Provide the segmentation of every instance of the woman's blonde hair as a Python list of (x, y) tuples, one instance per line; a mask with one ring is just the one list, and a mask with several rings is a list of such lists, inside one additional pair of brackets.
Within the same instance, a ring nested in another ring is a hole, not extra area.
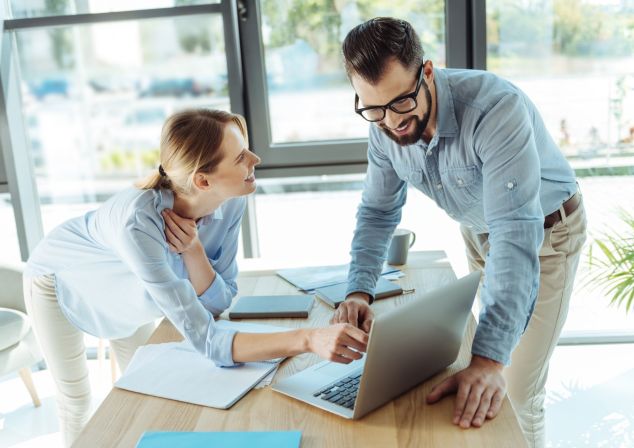
[(199, 109), (190, 109), (175, 113), (168, 118), (162, 127), (159, 160), (160, 166), (146, 178), (136, 183), (137, 187), (141, 189), (169, 189), (176, 192), (187, 194), (192, 191), (194, 176), (197, 172), (211, 173), (216, 169), (218, 164), (224, 156), (220, 147), (223, 139), (226, 125), (230, 123), (237, 125), (245, 139), (248, 143), (246, 124), (242, 116), (219, 110)]

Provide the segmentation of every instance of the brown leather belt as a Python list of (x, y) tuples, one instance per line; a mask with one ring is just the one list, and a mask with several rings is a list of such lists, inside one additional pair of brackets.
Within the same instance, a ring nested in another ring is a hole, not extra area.
[[(581, 196), (577, 191), (573, 196), (563, 203), (563, 208), (567, 216), (568, 216), (578, 209), (581, 202)], [(552, 227), (559, 222), (563, 220), (559, 209), (544, 217), (544, 228), (546, 229)]]

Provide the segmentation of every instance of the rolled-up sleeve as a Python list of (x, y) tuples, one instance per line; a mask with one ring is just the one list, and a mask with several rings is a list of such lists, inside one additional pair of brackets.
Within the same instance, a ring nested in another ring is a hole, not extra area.
[(391, 235), (401, 219), (402, 208), (406, 201), (407, 187), (406, 182), (399, 178), (389, 159), (381, 150), (381, 145), (378, 134), (380, 130), (372, 126), (369, 134), (368, 165), (362, 197), (357, 214), (357, 221), (351, 248), (351, 263), (348, 278), (348, 287), (347, 294), (354, 292), (364, 292), (373, 296), (376, 283), (381, 271), (386, 256), (387, 246)]
[(236, 259), (241, 221), (244, 210), (244, 205), (228, 229), (226, 236), (223, 240), (217, 259), (208, 258), (216, 273), (214, 280), (207, 290), (202, 293), (199, 298), (204, 307), (211, 312), (214, 316), (218, 316), (231, 305), (233, 299), (237, 293), (237, 281), (238, 269)]
[(210, 311), (213, 315), (217, 317), (226, 309), (230, 306), (232, 299), (235, 295), (236, 292), (229, 289), (227, 284), (220, 273), (216, 272), (216, 275), (211, 285), (199, 297), (199, 299), (205, 308)]
[(217, 328), (211, 314), (200, 302), (192, 285), (187, 279), (181, 279), (172, 271), (167, 260), (167, 246), (163, 238), (162, 230), (157, 224), (156, 228), (147, 225), (145, 219), (142, 226), (136, 217), (128, 222), (119, 237), (117, 251), (121, 258), (135, 274), (161, 311), (198, 352), (210, 359), (220, 366), (233, 366), (232, 348), (235, 331)]
[(514, 94), (508, 94), (493, 106), (481, 121), (475, 134), (475, 146), (482, 163), (483, 177), (484, 216), (488, 226), (490, 249), (486, 257), (484, 283), (481, 291), (482, 309), (472, 348), (472, 353), (509, 365), (511, 355), (527, 325), (534, 307), (539, 287), (539, 252), (543, 239), (543, 214), (539, 198), (540, 184), (540, 165), (529, 114), (521, 98)]

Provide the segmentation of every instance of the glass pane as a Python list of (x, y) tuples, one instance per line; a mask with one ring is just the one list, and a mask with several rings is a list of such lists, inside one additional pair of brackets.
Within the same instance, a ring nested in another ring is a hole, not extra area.
[[(280, 179), (258, 179), (258, 188), (255, 202), (261, 257), (274, 264), (285, 265), (307, 265), (349, 263), (351, 243), (356, 222), (356, 212), (361, 199), (364, 174), (356, 174)], [(400, 226), (413, 231), (418, 235), (412, 250), (445, 250), (455, 267), (455, 260), (465, 261), (464, 271), (468, 270), (458, 224), (454, 221), (429, 198), (413, 187), (408, 189), (408, 200), (404, 207)], [(311, 219), (317, 217), (324, 219)]]
[(634, 379), (634, 344), (611, 344), (609, 345), (591, 345), (556, 347), (548, 367), (548, 378), (546, 384), (545, 417), (546, 447), (623, 447), (632, 446), (634, 431), (631, 424), (632, 408), (632, 386)]
[(13, 209), (10, 195), (7, 193), (0, 193), (0, 229), (3, 229), (0, 233), (0, 257), (0, 263), (16, 264), (21, 261), (19, 245)]
[(220, 0), (137, 0), (133, 1), (125, 0), (9, 0), (10, 18), (24, 18), (79, 14), (137, 10), (189, 5), (220, 3)]
[[(634, 104), (634, 9), (625, 2), (578, 0), (548, 0), (533, 2), (518, 0), (488, 0), (487, 5), (487, 21), (488, 69), (512, 81), (525, 91), (536, 104), (550, 132), (577, 172), (588, 216), (590, 238), (595, 237), (610, 228), (620, 231), (626, 226), (619, 219), (620, 210), (634, 210), (631, 193), (634, 189)], [(588, 254), (583, 254), (565, 331), (612, 330), (633, 330), (634, 316), (626, 316), (624, 308), (608, 307), (609, 300), (601, 291), (588, 287)]]
[(205, 107), (229, 110), (228, 82), (221, 16), (214, 15), (89, 25), (42, 30), (25, 30), (17, 33), (18, 53), (21, 67), (23, 112), (41, 200), (45, 231), (64, 219), (81, 213), (157, 168), (160, 131), (165, 118), (176, 110), (191, 107)]
[(426, 55), (439, 67), (445, 66), (444, 0), (428, 0), (416, 2), (395, 2), (387, 0), (356, 0), (340, 2), (297, 0), (262, 0), (262, 32), (264, 45), (273, 143), (359, 138), (367, 138), (368, 123), (354, 113), (354, 93), (346, 77), (341, 57), (341, 43), (350, 29), (362, 22), (376, 16), (392, 16), (406, 19), (414, 26), (422, 40)]

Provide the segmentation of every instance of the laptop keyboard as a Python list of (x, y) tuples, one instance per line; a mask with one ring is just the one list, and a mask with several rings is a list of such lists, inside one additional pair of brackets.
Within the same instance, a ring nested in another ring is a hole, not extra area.
[(359, 373), (345, 377), (333, 384), (314, 393), (313, 396), (347, 408), (352, 409), (354, 406), (362, 374), (360, 371)]

